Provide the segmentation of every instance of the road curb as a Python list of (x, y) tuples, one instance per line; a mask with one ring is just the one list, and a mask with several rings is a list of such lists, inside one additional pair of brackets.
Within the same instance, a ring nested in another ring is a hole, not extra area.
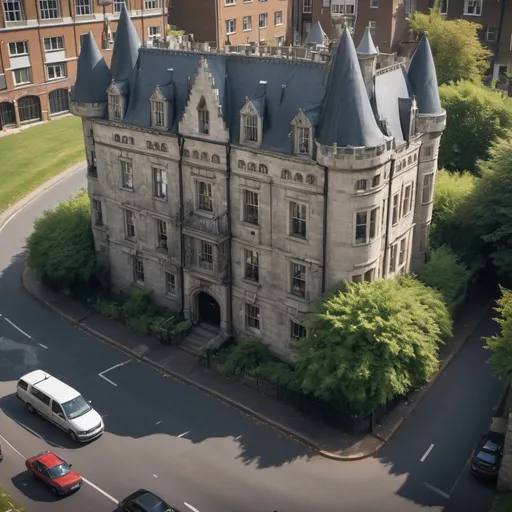
[(22, 209), (28, 205), (44, 192), (58, 183), (77, 170), (86, 165), (86, 161), (81, 161), (73, 166), (47, 181), (14, 204), (9, 207), (2, 213), (0, 213), (0, 230)]
[(244, 405), (198, 383), (178, 373), (172, 371), (147, 358), (146, 354), (139, 354), (127, 348), (115, 340), (87, 326), (66, 314), (61, 310), (41, 297), (36, 291), (32, 289), (27, 279), (29, 268), (25, 265), (22, 274), (22, 286), (29, 295), (45, 307), (72, 324), (82, 331), (119, 350), (138, 361), (146, 364), (158, 371), (221, 401), (290, 437), (313, 450), (323, 457), (335, 461), (345, 462), (362, 460), (377, 455), (381, 448), (393, 437), (424, 397), (430, 388), (453, 360), (469, 338), (478, 327), (493, 304), (486, 309), (484, 314), (465, 339), (457, 346), (455, 351), (446, 357), (436, 373), (431, 379), (428, 384), (418, 391), (405, 415), (400, 418), (390, 431), (388, 435), (383, 438), (376, 448), (368, 452), (351, 455), (341, 455), (321, 449), (315, 442), (299, 433), (263, 415)]

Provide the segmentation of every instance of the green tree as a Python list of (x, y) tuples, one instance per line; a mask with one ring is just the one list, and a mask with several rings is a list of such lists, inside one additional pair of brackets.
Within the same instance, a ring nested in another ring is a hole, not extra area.
[(27, 261), (28, 265), (40, 275), (47, 278), (58, 287), (65, 289), (77, 284), (87, 283), (96, 269), (96, 259), (93, 235), (91, 226), (90, 205), (87, 191), (83, 190), (69, 201), (63, 202), (54, 210), (49, 210), (36, 220), (32, 234), (27, 239), (28, 256)]
[(380, 405), (389, 402), (394, 396), (404, 394), (411, 389), (422, 385), (438, 369), (438, 347), (451, 332), (451, 319), (440, 293), (409, 277), (400, 277), (396, 279), (377, 280), (370, 283), (345, 283), (342, 290), (334, 293), (319, 304), (318, 310), (310, 315), (305, 322), (308, 334), (306, 338), (299, 340), (295, 343), (296, 369), (301, 373), (303, 390), (316, 396), (342, 409), (347, 409), (356, 414), (370, 413)]
[(486, 348), (491, 351), (490, 361), (494, 369), (496, 375), (500, 378), (512, 381), (512, 292), (504, 288), (501, 288), (501, 296), (497, 303), (497, 307), (494, 308), (499, 315), (495, 320), (500, 325), (500, 331), (498, 335), (486, 338)]
[(512, 100), (499, 90), (494, 90), (466, 81), (462, 81), (455, 84), (442, 85), (439, 89), (442, 104), (447, 113), (447, 124), (441, 140), (439, 155), (439, 166), (452, 171), (459, 171), (466, 170), (472, 173), (477, 172), (476, 160), (488, 158), (491, 144), (496, 140), (507, 135), (509, 130), (512, 126)]
[(448, 246), (441, 246), (439, 249), (432, 251), (429, 261), (420, 267), (417, 273), (417, 278), (426, 285), (440, 291), (448, 308), (452, 306), (461, 295), (465, 294), (470, 275), (470, 273), (465, 265), (459, 261), (454, 252)]
[(482, 46), (478, 37), (478, 32), (480, 25), (461, 19), (447, 20), (440, 14), (440, 4), (437, 2), (427, 15), (416, 10), (408, 19), (410, 29), (420, 35), (426, 34), (429, 40), (436, 66), (438, 82), (439, 85), (460, 80), (467, 80), (480, 83), (489, 67), (488, 59), (491, 55), (489, 51)]

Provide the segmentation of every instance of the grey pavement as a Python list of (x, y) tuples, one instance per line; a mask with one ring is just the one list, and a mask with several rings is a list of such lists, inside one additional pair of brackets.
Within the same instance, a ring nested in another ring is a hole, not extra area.
[[(502, 392), (502, 384), (492, 377), (480, 336), (493, 334), (496, 329), (489, 313), (459, 353), (434, 383), (399, 430), (381, 450), (378, 456), (355, 462), (337, 462), (323, 458), (304, 445), (213, 397), (164, 374), (87, 334), (34, 301), (21, 287), (24, 241), (36, 216), (85, 184), (85, 177), (76, 173), (44, 192), (0, 230), (0, 349), (0, 436), (6, 459), (0, 465), (0, 483), (32, 512), (51, 510), (93, 511), (114, 509), (114, 501), (140, 487), (148, 487), (184, 511), (215, 512), (248, 512), (365, 511), (402, 512), (432, 510), (488, 512), (492, 502), (493, 490), (468, 476), (467, 461), (481, 433), (489, 426), (493, 407)], [(23, 373), (40, 366), (79, 389), (103, 416), (107, 430), (101, 438), (85, 446), (72, 445), (64, 434), (26, 410), (14, 397), (15, 382)], [(23, 475), (21, 455), (29, 456), (49, 446), (66, 459), (90, 482), (75, 495), (48, 505), (51, 498)], [(125, 362), (108, 373), (109, 383), (98, 374)], [(434, 445), (422, 463), (422, 457)]]

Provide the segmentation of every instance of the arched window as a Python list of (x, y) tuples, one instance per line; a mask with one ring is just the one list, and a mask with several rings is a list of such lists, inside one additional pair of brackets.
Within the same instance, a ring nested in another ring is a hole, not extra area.
[(406, 161), (405, 157), (402, 161), (402, 168), (405, 168), (407, 164)]
[(41, 121), (41, 108), (40, 101), (39, 97), (35, 96), (26, 96), (21, 98), (18, 102), (18, 108), (20, 120), (21, 123), (33, 121)]
[(251, 162), (250, 162), (247, 167), (248, 170), (254, 172), (256, 172), (256, 164)]
[(204, 134), (209, 134), (209, 112), (204, 97), (201, 97), (197, 108), (198, 112), (198, 129), (199, 133)]
[(188, 158), (190, 157), (190, 153), (189, 150), (185, 149), (183, 151), (183, 156), (184, 158)]
[(147, 141), (146, 143), (147, 149), (153, 149), (153, 145), (151, 141)]
[(316, 177), (314, 175), (308, 174), (306, 178), (306, 183), (310, 184), (311, 185), (315, 185), (316, 183)]
[(209, 159), (208, 154), (206, 152), (202, 152), (201, 155), (201, 160), (206, 161), (210, 160)]
[(268, 174), (268, 169), (266, 165), (260, 164), (259, 167), (259, 173), (264, 174)]
[(246, 169), (246, 165), (245, 161), (241, 160), (238, 160), (238, 168), (240, 169), (244, 169), (244, 170)]
[(121, 140), (120, 136), (119, 134), (115, 134), (114, 137), (114, 141), (116, 142), (120, 142)]
[(285, 169), (283, 169), (282, 172), (281, 177), (282, 175), (282, 179), (289, 180), (291, 180), (291, 172), (289, 170)]
[(303, 183), (303, 178), (302, 174), (298, 173), (296, 173), (294, 177), (294, 181), (299, 183)]
[(199, 159), (199, 152), (197, 151), (193, 151), (192, 155), (194, 159)]
[(49, 97), (50, 113), (53, 115), (60, 113), (69, 111), (69, 94), (67, 89), (57, 89), (49, 92)]
[(220, 162), (220, 157), (218, 155), (214, 154), (211, 159), (213, 164), (214, 163), (219, 164)]
[(7, 102), (2, 102), (0, 105), (0, 129), (4, 128), (4, 127), (12, 125), (16, 125), (16, 120), (14, 104)]
[(356, 191), (365, 191), (367, 188), (367, 180), (363, 179), (356, 181), (355, 187)]
[(124, 144), (128, 144), (128, 138), (127, 136), (123, 136), (122, 139), (122, 143)]
[(159, 151), (160, 151), (160, 146), (158, 142), (155, 142), (153, 145), (154, 150)]
[(129, 143), (130, 145), (134, 145), (134, 138), (132, 137), (129, 138)]
[(167, 144), (163, 143), (161, 146), (161, 151), (164, 152), (168, 152), (168, 148)]
[(409, 165), (412, 164), (412, 156), (409, 156), (408, 159), (408, 163)]
[(414, 154), (414, 162), (418, 161), (417, 160), (417, 154)]

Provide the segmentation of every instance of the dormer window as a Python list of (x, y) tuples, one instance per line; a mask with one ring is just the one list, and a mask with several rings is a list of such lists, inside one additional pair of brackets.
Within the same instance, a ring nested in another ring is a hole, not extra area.
[(248, 142), (258, 142), (258, 116), (252, 115), (247, 115), (245, 119), (245, 140)]
[(157, 127), (165, 127), (164, 102), (159, 100), (151, 101), (152, 121), (152, 126)]
[(311, 151), (311, 143), (310, 136), (311, 128), (297, 127), (298, 151), (298, 153), (303, 154), (309, 155)]
[(122, 115), (122, 101), (119, 93), (113, 92), (108, 95), (109, 120), (122, 120), (123, 116)]
[[(264, 112), (264, 99), (259, 98), (252, 101), (248, 98), (245, 104), (241, 111), (240, 122), (240, 142), (255, 146), (260, 146), (262, 139), (263, 116), (258, 112)], [(253, 102), (256, 102), (256, 107)]]
[(197, 108), (198, 112), (198, 123), (199, 133), (204, 134), (209, 134), (210, 130), (209, 124), (210, 124), (209, 112), (204, 97), (202, 97), (199, 103)]
[(312, 156), (312, 147), (313, 129), (312, 124), (303, 110), (299, 110), (299, 112), (292, 121), (293, 141), (293, 152), (298, 155)]

